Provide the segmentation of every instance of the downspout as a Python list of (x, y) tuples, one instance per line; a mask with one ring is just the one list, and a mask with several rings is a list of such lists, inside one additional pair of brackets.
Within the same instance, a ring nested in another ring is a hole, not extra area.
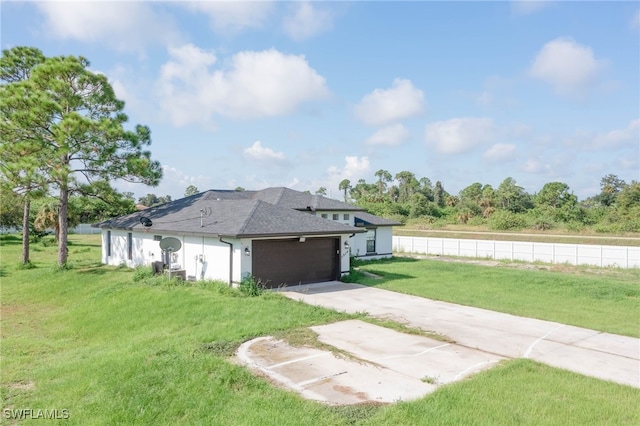
[(233, 244), (230, 242), (224, 241), (221, 236), (220, 238), (219, 236), (219, 241), (228, 245), (229, 247), (229, 284), (230, 288), (232, 286), (233, 268)]

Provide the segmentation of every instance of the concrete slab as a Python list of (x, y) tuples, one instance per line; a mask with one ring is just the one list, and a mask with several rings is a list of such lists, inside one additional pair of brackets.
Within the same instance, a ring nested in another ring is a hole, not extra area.
[(350, 357), (337, 356), (326, 350), (304, 347), (293, 347), (283, 341), (268, 337), (257, 338), (243, 344), (238, 351), (238, 359), (250, 368), (263, 374), (279, 385), (297, 391), (306, 398), (333, 404), (354, 404), (368, 402), (387, 403), (417, 399), (435, 390), (438, 386), (462, 379), (472, 374), (495, 365), (504, 358), (474, 350), (420, 336), (406, 334), (357, 320), (351, 320), (311, 328), (321, 341), (349, 353)]
[(551, 365), (594, 377), (640, 388), (640, 339), (617, 335), (535, 319), (516, 316), (478, 308), (437, 301), (375, 288), (335, 281), (331, 282), (287, 288), (282, 293), (288, 297), (307, 303), (352, 313), (366, 312), (371, 315), (394, 319), (414, 327), (442, 334), (455, 341), (457, 345), (506, 358), (528, 357)]
[(361, 359), (373, 362), (387, 369), (401, 373), (419, 380), (427, 379), (438, 385), (450, 383), (482, 370), (489, 368), (506, 358), (420, 336), (406, 334), (358, 320), (350, 320), (326, 325), (311, 327), (318, 335), (320, 341), (346, 351)]

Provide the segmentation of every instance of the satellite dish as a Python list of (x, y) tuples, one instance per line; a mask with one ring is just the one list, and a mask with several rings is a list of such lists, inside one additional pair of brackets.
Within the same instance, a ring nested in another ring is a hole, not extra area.
[(179, 239), (178, 239), (174, 237), (164, 237), (159, 243), (161, 249), (166, 251), (175, 252), (180, 250), (182, 245)]
[(143, 217), (140, 217), (140, 223), (145, 227), (151, 227), (152, 225), (153, 224), (151, 219), (145, 216), (141, 216)]

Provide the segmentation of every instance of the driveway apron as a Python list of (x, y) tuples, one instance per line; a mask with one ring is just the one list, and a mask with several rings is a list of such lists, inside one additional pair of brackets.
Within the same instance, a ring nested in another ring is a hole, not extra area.
[(507, 358), (529, 358), (552, 366), (569, 370), (581, 374), (640, 388), (640, 339), (612, 334), (541, 320), (523, 317), (423, 298), (365, 286), (332, 281), (325, 283), (286, 288), (282, 292), (285, 296), (308, 303), (350, 313), (364, 312), (377, 317), (387, 318), (414, 327), (444, 335), (459, 345)]

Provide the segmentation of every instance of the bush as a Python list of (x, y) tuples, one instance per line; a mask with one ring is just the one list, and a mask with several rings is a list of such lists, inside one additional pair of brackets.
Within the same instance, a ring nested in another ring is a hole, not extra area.
[(154, 274), (152, 268), (148, 266), (140, 266), (134, 269), (133, 280), (134, 282), (145, 281), (149, 279), (154, 277)]
[(545, 215), (545, 216), (534, 217), (531, 223), (531, 228), (540, 231), (544, 231), (552, 229), (555, 227), (555, 221), (550, 217)]
[(250, 296), (252, 297), (261, 295), (265, 291), (264, 286), (260, 281), (256, 281), (255, 277), (252, 275), (246, 275), (242, 280), (240, 284), (239, 289), (242, 294), (246, 296)]
[(360, 279), (364, 277), (364, 274), (360, 271), (353, 268), (351, 268), (350, 272), (340, 277), (340, 281), (346, 283), (357, 283)]
[(48, 247), (57, 245), (57, 243), (55, 237), (45, 237), (47, 238), (43, 238), (40, 240), (41, 244), (45, 247)]
[(467, 221), (467, 225), (474, 226), (482, 226), (486, 225), (487, 221), (484, 217), (480, 216), (475, 216), (471, 218)]
[(23, 270), (32, 269), (36, 268), (36, 265), (30, 261), (25, 262), (27, 263), (20, 263), (17, 265), (17, 269), (19, 270)]
[(525, 228), (527, 224), (525, 219), (522, 215), (503, 210), (499, 210), (492, 215), (488, 221), (490, 229), (495, 230), (519, 230)]

